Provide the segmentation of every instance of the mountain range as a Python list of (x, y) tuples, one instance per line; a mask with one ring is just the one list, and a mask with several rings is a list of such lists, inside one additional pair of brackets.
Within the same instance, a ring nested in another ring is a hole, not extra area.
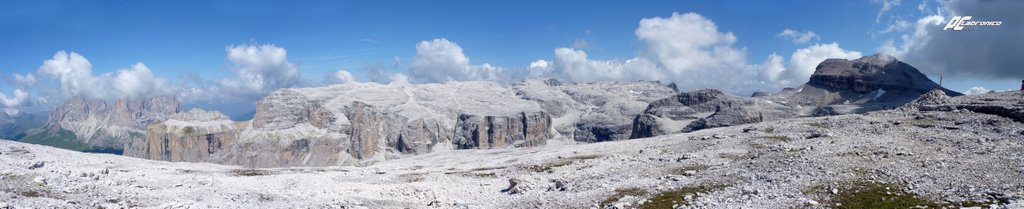
[(509, 85), (483, 81), (471, 81), (425, 84), (396, 84), (356, 83), (307, 88), (288, 88), (275, 91), (258, 101), (252, 120), (234, 121), (219, 112), (195, 109), (184, 112), (174, 97), (160, 97), (138, 100), (118, 100), (112, 104), (75, 96), (52, 112), (44, 127), (28, 131), (22, 141), (52, 145), (76, 150), (113, 152), (135, 157), (173, 161), (207, 162), (255, 167), (316, 166), (367, 164), (414, 155), (452, 150), (542, 146), (549, 143), (587, 143), (641, 138), (720, 127), (801, 117), (859, 113), (899, 107), (934, 89), (941, 89), (945, 94), (955, 96), (961, 94), (941, 87), (915, 68), (888, 55), (876, 54), (853, 60), (828, 59), (819, 64), (807, 83), (795, 88), (787, 88), (775, 94), (760, 93), (750, 97), (734, 96), (712, 88), (679, 93), (674, 85), (648, 81), (571, 83), (548, 79), (532, 79)]

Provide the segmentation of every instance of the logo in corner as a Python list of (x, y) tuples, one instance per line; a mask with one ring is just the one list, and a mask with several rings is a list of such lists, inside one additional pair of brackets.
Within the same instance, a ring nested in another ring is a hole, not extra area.
[(1002, 23), (1002, 21), (994, 21), (990, 20), (982, 21), (978, 21), (972, 20), (972, 16), (953, 16), (945, 26), (942, 30), (945, 31), (951, 29), (954, 31), (973, 31), (980, 27), (985, 26), (1000, 26)]

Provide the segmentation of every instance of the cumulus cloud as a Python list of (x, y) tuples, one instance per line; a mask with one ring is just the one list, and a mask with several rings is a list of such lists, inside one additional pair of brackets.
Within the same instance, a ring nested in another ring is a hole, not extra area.
[(863, 56), (861, 52), (846, 50), (840, 47), (838, 43), (834, 42), (829, 44), (817, 44), (796, 50), (792, 55), (789, 62), (789, 69), (782, 73), (783, 74), (775, 79), (789, 85), (797, 84), (806, 82), (816, 69), (817, 65), (826, 59), (831, 58), (855, 59)]
[(272, 44), (243, 44), (241, 45), (229, 46), (225, 48), (227, 55), (230, 70), (237, 75), (237, 79), (222, 79), (219, 81), (223, 88), (229, 93), (252, 98), (259, 97), (269, 92), (280, 88), (296, 86), (300, 84), (301, 80), (298, 70), (298, 66), (288, 61), (287, 56), (287, 51), (283, 48), (278, 47)]
[(527, 75), (523, 70), (509, 69), (496, 66), (486, 63), (479, 65), (472, 65), (468, 56), (463, 53), (462, 47), (455, 43), (443, 38), (419, 42), (416, 47), (416, 54), (412, 61), (407, 68), (408, 75), (411, 76), (411, 82), (440, 82), (474, 80), (485, 80), (501, 82), (509, 82), (516, 81)]
[(775, 36), (788, 39), (796, 44), (802, 44), (810, 42), (812, 40), (820, 40), (820, 36), (814, 32), (810, 31), (802, 32), (790, 29), (787, 28)]
[(352, 83), (357, 82), (356, 78), (349, 71), (343, 70), (339, 70), (329, 74), (325, 77), (325, 79), (328, 83), (335, 84), (339, 84)]
[(121, 69), (111, 78), (110, 83), (115, 91), (117, 92), (116, 97), (141, 98), (156, 95), (165, 95), (172, 94), (174, 90), (165, 79), (154, 76), (149, 68), (142, 63), (137, 63), (129, 69)]
[(463, 50), (459, 45), (446, 39), (436, 39), (428, 41), (421, 41), (416, 46), (416, 54), (408, 68), (409, 74), (425, 82), (440, 82), (460, 80), (468, 80), (476, 78), (477, 76), (470, 66), (468, 57), (464, 55)]
[(749, 87), (742, 82), (754, 82), (741, 77), (759, 73), (745, 65), (745, 50), (732, 47), (737, 38), (730, 32), (719, 32), (718, 27), (709, 19), (695, 13), (673, 13), (672, 16), (645, 18), (640, 20), (639, 26), (634, 33), (643, 46), (638, 55), (628, 59), (591, 59), (585, 50), (570, 48), (556, 48), (552, 60), (535, 60), (529, 67), (530, 76), (541, 75), (571, 81), (584, 82), (614, 80), (653, 80), (678, 83), (682, 88), (714, 87), (718, 88), (733, 89)]
[[(83, 56), (74, 52), (68, 53), (64, 51), (59, 51), (50, 59), (45, 61), (36, 72), (56, 85), (57, 95), (51, 95), (59, 99), (74, 96), (83, 96), (98, 99), (112, 100), (124, 98), (140, 98), (172, 94), (176, 91), (167, 80), (153, 75), (150, 69), (140, 62), (127, 69), (120, 69), (113, 73), (106, 73), (99, 75), (93, 75), (91, 63)], [(36, 82), (34, 76), (28, 75), (14, 78), (21, 82), (27, 84)]]
[(978, 86), (974, 86), (963, 92), (964, 94), (969, 95), (975, 95), (987, 93), (992, 91), (983, 87)]
[(1, 104), (6, 107), (10, 108), (11, 107), (16, 107), (22, 105), (28, 98), (28, 93), (20, 89), (14, 89), (12, 97), (8, 97), (5, 93), (0, 92), (0, 104)]
[[(1024, 42), (1020, 41), (1019, 34), (1024, 34), (1024, 24), (1015, 24), (1010, 21), (1024, 19), (1024, 5), (1024, 1), (945, 1), (938, 3), (937, 8), (939, 12), (921, 17), (917, 20), (914, 30), (902, 35), (897, 39), (884, 42), (878, 50), (893, 54), (898, 58), (928, 73), (943, 73), (948, 76), (973, 78), (983, 80), (995, 80), (1024, 77), (1024, 70), (1020, 70), (1018, 53), (1024, 50)], [(981, 27), (971, 31), (943, 31), (942, 28), (951, 16), (963, 16), (966, 15), (973, 16), (973, 20), (993, 20), (1004, 21), (1003, 25), (991, 27)]]
[[(853, 52), (841, 49), (837, 43), (827, 44), (817, 44), (794, 53), (794, 58), (789, 61), (792, 69), (786, 69), (784, 57), (773, 53), (760, 64), (747, 64), (745, 48), (733, 46), (738, 39), (733, 33), (720, 31), (713, 21), (695, 13), (674, 13), (669, 17), (655, 17), (641, 20), (635, 34), (642, 44), (642, 48), (635, 58), (603, 60), (589, 58), (585, 51), (572, 48), (556, 48), (552, 60), (536, 60), (528, 65), (529, 77), (548, 77), (580, 82), (611, 80), (656, 80), (676, 83), (680, 89), (714, 88), (740, 94), (772, 90), (801, 81), (805, 81), (818, 63), (826, 58), (855, 58), (860, 56), (860, 52)], [(808, 31), (799, 34), (810, 34), (806, 40), (818, 39), (818, 35)], [(794, 36), (799, 35), (797, 31), (791, 31)]]

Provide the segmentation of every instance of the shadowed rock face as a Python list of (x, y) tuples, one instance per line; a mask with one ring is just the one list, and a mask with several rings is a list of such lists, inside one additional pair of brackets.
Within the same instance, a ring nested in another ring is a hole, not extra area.
[(146, 127), (150, 124), (165, 120), (172, 114), (181, 111), (180, 103), (175, 97), (167, 96), (136, 100), (121, 99), (109, 104), (101, 100), (90, 100), (77, 96), (70, 99), (51, 113), (44, 128), (45, 132), (35, 133), (53, 136), (60, 130), (68, 130), (74, 133), (77, 139), (99, 149), (123, 150), (127, 152), (133, 152), (132, 148), (142, 144)]
[(638, 114), (642, 113), (649, 103), (671, 96), (677, 93), (674, 88), (655, 82), (638, 81), (634, 82), (604, 82), (582, 83), (564, 83), (551, 80), (528, 80), (512, 85), (518, 97), (537, 102), (553, 118), (555, 130), (562, 136), (583, 142), (594, 142), (629, 139), (632, 131), (632, 121)]
[(643, 113), (637, 116), (633, 121), (633, 129), (630, 138), (641, 138), (680, 132), (687, 132), (710, 128), (721, 127), (796, 117), (798, 113), (796, 109), (758, 98), (747, 98), (730, 95), (715, 89), (703, 89), (683, 93), (667, 98), (652, 102)]
[(545, 112), (533, 112), (531, 113), (523, 112), (509, 116), (496, 116), (460, 115), (456, 127), (454, 144), (458, 149), (507, 147), (511, 146), (518, 147), (538, 146), (546, 143), (545, 139), (550, 138), (551, 117)]

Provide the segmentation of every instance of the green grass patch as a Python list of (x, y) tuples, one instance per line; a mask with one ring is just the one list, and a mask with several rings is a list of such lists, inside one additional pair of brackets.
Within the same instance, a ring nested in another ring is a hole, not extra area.
[(51, 134), (46, 131), (26, 136), (20, 140), (22, 142), (43, 145), (77, 151), (85, 151), (92, 150), (91, 146), (77, 139), (74, 133), (65, 129), (61, 129), (55, 134)]
[(773, 133), (775, 129), (773, 127), (769, 127), (765, 129), (764, 132), (767, 133)]
[(612, 195), (599, 202), (599, 208), (605, 208), (610, 206), (618, 201), (622, 198), (628, 196), (632, 196), (637, 197), (647, 195), (647, 191), (641, 188), (637, 188), (633, 187), (634, 188), (621, 188), (615, 189)]
[(895, 184), (863, 181), (855, 181), (842, 185), (837, 188), (838, 192), (834, 194), (830, 191), (826, 190), (824, 186), (812, 187), (805, 193), (818, 194), (823, 198), (820, 202), (824, 203), (829, 206), (840, 209), (865, 209), (910, 208), (940, 208), (951, 207), (951, 205), (945, 205), (904, 190), (901, 186)]
[(662, 192), (656, 194), (647, 200), (649, 201), (642, 203), (639, 208), (644, 209), (668, 209), (675, 208), (672, 206), (681, 206), (690, 204), (686, 197), (691, 195), (691, 200), (697, 198), (699, 195), (708, 193), (725, 188), (727, 186), (721, 185), (700, 185), (702, 186), (690, 187), (685, 187)]

